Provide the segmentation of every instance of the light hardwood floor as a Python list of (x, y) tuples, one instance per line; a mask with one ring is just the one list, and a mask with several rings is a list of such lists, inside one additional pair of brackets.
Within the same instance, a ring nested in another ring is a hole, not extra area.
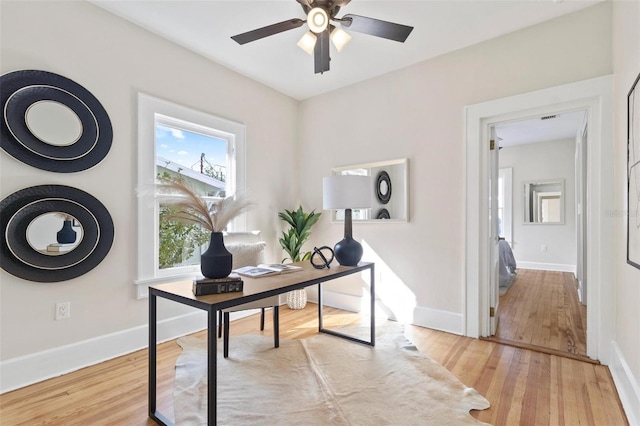
[[(491, 402), (491, 408), (471, 413), (476, 419), (496, 425), (628, 425), (607, 367), (413, 326), (405, 326), (405, 333), (422, 351), (446, 367), (467, 385), (475, 388)], [(147, 417), (147, 351), (143, 350), (0, 396), (0, 424), (4, 426), (25, 425), (154, 425)], [(173, 416), (171, 392), (175, 362), (180, 353), (179, 345), (172, 341), (159, 345), (159, 396), (158, 407), (165, 414)], [(291, 310), (284, 306), (280, 309), (281, 338), (304, 338), (317, 332), (317, 306), (309, 303), (304, 310)], [(246, 334), (272, 335), (272, 326), (269, 314), (264, 333), (259, 332), (259, 318), (255, 315), (232, 323), (230, 349), (233, 354), (233, 335)], [(325, 327), (350, 325), (361, 322), (360, 315), (325, 308)]]
[(497, 315), (498, 325), (494, 341), (571, 357), (587, 360), (586, 343), (586, 306), (579, 302), (577, 292), (577, 283), (572, 273), (538, 270), (518, 269), (517, 275), (507, 293), (501, 296)]

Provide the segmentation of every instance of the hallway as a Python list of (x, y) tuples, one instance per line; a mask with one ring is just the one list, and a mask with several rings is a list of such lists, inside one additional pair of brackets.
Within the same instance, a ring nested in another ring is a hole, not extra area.
[(538, 270), (518, 269), (516, 278), (506, 293), (501, 296), (497, 316), (498, 323), (496, 336), (490, 340), (498, 342), (557, 355), (588, 361), (586, 347), (586, 306), (578, 302), (576, 281), (572, 273)]

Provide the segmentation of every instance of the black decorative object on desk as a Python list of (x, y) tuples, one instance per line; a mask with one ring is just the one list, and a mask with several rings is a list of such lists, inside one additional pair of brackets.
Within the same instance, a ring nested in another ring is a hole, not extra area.
[(172, 220), (188, 224), (195, 224), (211, 232), (209, 248), (201, 256), (201, 273), (208, 278), (220, 278), (227, 277), (232, 271), (232, 254), (225, 247), (222, 233), (230, 222), (250, 205), (248, 201), (237, 195), (227, 197), (214, 202), (210, 202), (198, 192), (192, 182), (182, 175), (172, 177), (160, 178), (156, 186), (159, 203), (165, 203), (170, 209), (165, 220)]
[(232, 270), (232, 254), (225, 248), (222, 232), (212, 232), (209, 247), (205, 252), (201, 254), (201, 271), (204, 276), (208, 278), (223, 278), (228, 276)]

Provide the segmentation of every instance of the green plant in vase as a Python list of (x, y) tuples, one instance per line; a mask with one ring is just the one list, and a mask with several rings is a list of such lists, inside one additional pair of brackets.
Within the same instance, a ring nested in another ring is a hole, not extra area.
[[(301, 205), (297, 210), (285, 210), (279, 213), (279, 218), (287, 223), (290, 227), (286, 230), (282, 232), (282, 237), (278, 240), (281, 246), (288, 256), (282, 260), (283, 264), (287, 259), (293, 262), (305, 261), (309, 259), (312, 251), (302, 252), (302, 247), (310, 236), (311, 227), (316, 224), (322, 213), (315, 213), (315, 209), (308, 213), (304, 212)], [(292, 291), (287, 294), (287, 305), (292, 309), (303, 309), (306, 305), (306, 290), (302, 289)]]
[(290, 211), (286, 209), (279, 213), (279, 218), (288, 223), (291, 227), (282, 233), (282, 237), (279, 240), (280, 244), (284, 251), (288, 254), (289, 258), (284, 258), (283, 261), (288, 260), (295, 262), (308, 260), (311, 255), (310, 251), (301, 253), (303, 244), (307, 241), (310, 236), (310, 231), (314, 224), (319, 220), (321, 213), (315, 213), (315, 209), (308, 213), (304, 212), (301, 206), (296, 210)]

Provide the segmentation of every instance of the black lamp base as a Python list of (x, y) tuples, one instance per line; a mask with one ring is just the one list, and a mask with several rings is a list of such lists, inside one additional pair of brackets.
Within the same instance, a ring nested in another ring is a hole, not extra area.
[(357, 266), (363, 255), (363, 249), (361, 244), (357, 241), (350, 237), (346, 237), (335, 245), (334, 250), (335, 257), (339, 264), (345, 266)]

